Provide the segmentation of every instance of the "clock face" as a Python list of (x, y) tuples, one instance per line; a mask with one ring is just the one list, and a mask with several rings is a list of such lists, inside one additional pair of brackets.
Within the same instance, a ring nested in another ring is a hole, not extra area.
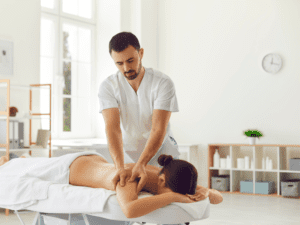
[(281, 57), (279, 55), (271, 53), (271, 54), (266, 55), (263, 59), (262, 64), (263, 69), (267, 72), (271, 73), (275, 73), (279, 71), (281, 69), (282, 63)]

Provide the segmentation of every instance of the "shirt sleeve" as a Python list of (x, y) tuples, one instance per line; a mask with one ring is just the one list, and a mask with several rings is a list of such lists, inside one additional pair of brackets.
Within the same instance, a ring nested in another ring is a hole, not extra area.
[(111, 85), (106, 81), (105, 81), (100, 85), (98, 95), (100, 107), (99, 112), (101, 114), (104, 109), (113, 108), (118, 108), (118, 106), (117, 99), (115, 98), (113, 89)]
[(174, 112), (179, 112), (178, 104), (176, 94), (175, 87), (173, 81), (170, 79), (163, 79), (158, 88), (158, 92), (157, 97), (154, 102), (154, 109), (159, 109)]

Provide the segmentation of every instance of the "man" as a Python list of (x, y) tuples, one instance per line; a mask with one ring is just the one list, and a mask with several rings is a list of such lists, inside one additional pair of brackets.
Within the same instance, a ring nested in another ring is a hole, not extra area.
[[(142, 60), (144, 53), (144, 49), (140, 47), (139, 41), (134, 34), (127, 32), (121, 32), (110, 39), (109, 48), (109, 52), (113, 60), (119, 71), (117, 73), (110, 76), (101, 83), (98, 94), (100, 105), (100, 113), (103, 114), (108, 142), (109, 150), (117, 169), (117, 173), (113, 180), (115, 189), (119, 180), (122, 187), (126, 182), (130, 182), (139, 179), (137, 191), (139, 193), (146, 183), (147, 177), (145, 166), (148, 164), (158, 166), (157, 159), (162, 154), (168, 154), (178, 159), (179, 153), (177, 144), (173, 137), (170, 127), (169, 120), (172, 112), (179, 112), (178, 107), (174, 84), (168, 76), (158, 71), (148, 68), (142, 67)], [(124, 151), (136, 164), (132, 171), (132, 176), (129, 170), (124, 169)]]

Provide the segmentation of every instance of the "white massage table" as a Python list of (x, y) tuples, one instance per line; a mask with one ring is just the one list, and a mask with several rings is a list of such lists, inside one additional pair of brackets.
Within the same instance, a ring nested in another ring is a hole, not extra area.
[[(174, 224), (187, 223), (194, 221), (202, 220), (208, 218), (210, 213), (210, 203), (208, 198), (202, 201), (191, 203), (173, 203), (141, 217), (128, 219), (122, 211), (116, 197), (116, 192), (99, 188), (80, 187), (67, 184), (53, 184), (49, 186), (47, 199), (41, 200), (23, 209), (26, 210), (37, 212), (32, 225), (41, 225), (46, 224), (41, 220), (50, 221), (56, 220), (53, 224), (57, 225), (64, 224), (72, 225), (73, 224), (79, 225), (84, 224), (88, 225), (99, 224), (112, 225), (121, 224), (121, 221), (130, 221), (142, 224), (142, 222), (158, 224)], [(78, 216), (75, 214), (81, 214), (84, 221), (83, 223), (76, 222), (72, 223), (72, 218)], [(138, 197), (140, 198), (152, 196), (152, 194), (145, 192), (141, 192)], [(13, 208), (9, 208), (14, 210), (23, 225), (25, 225), (18, 211)], [(98, 200), (100, 199), (106, 199), (105, 202)], [(120, 221), (120, 223), (116, 223), (116, 221)], [(68, 221), (63, 223), (62, 221)]]

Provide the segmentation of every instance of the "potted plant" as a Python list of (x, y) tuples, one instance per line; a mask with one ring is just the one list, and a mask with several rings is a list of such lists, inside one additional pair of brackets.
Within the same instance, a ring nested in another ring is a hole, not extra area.
[(263, 136), (263, 135), (260, 131), (256, 130), (246, 130), (248, 131), (244, 131), (243, 134), (244, 134), (248, 137), (250, 145), (255, 145), (256, 139), (257, 138), (259, 138)]

